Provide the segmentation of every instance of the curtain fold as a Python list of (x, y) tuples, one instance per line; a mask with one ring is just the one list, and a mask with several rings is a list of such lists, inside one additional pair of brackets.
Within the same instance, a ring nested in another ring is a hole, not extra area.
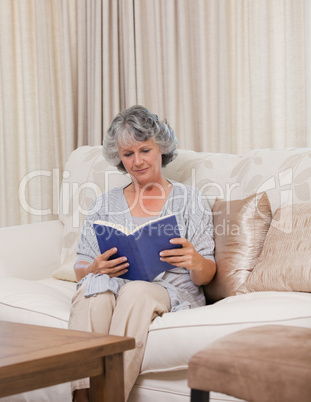
[(304, 23), (305, 45), (305, 60), (306, 82), (306, 124), (307, 130), (306, 141), (306, 145), (311, 148), (311, 0), (304, 0)]
[(78, 20), (77, 29), (79, 40), (77, 48), (78, 50), (78, 58), (77, 69), (79, 76), (77, 83), (79, 89), (77, 93), (78, 99), (77, 111), (78, 125), (77, 146), (88, 144), (100, 144), (102, 139), (102, 34), (102, 11), (103, 3), (96, 0), (89, 0), (77, 2)]
[(198, 151), (244, 153), (254, 148), (273, 147), (303, 147), (311, 144), (310, 129), (307, 136), (306, 125), (310, 126), (310, 73), (310, 54), (310, 40), (307, 35), (311, 25), (309, 0), (60, 0), (0, 0), (0, 158), (1, 162), (0, 227), (57, 218), (57, 198), (64, 164), (72, 150), (81, 145), (99, 145), (112, 119), (119, 111), (136, 103), (143, 104), (162, 118), (166, 118), (175, 130), (179, 140), (179, 147)]
[(102, 105), (101, 109), (102, 119), (102, 130), (103, 132), (107, 130), (112, 119), (122, 108), (121, 83), (121, 57), (119, 45), (120, 37), (119, 30), (120, 32), (119, 6), (117, 1), (104, 0), (102, 7), (102, 49), (101, 53), (102, 63)]

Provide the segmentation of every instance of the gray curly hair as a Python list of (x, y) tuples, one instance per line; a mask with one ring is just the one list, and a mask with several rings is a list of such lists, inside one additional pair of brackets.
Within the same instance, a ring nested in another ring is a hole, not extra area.
[(119, 146), (125, 146), (130, 144), (134, 140), (142, 142), (153, 138), (162, 153), (162, 167), (164, 167), (176, 157), (177, 139), (174, 132), (166, 120), (159, 121), (158, 116), (149, 112), (145, 107), (138, 105), (134, 105), (118, 114), (113, 120), (109, 128), (104, 137), (103, 144), (103, 154), (106, 160), (111, 164), (117, 167), (119, 171), (126, 172), (119, 155)]

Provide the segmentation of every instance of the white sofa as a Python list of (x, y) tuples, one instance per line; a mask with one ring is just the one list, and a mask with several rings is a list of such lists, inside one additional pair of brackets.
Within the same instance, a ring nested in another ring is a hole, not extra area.
[[(60, 198), (59, 220), (0, 229), (0, 320), (63, 328), (67, 327), (71, 301), (76, 285), (73, 281), (72, 264), (81, 226), (86, 211), (98, 193), (127, 182), (129, 178), (107, 164), (101, 154), (101, 147), (80, 147), (72, 153), (66, 165)], [(130, 402), (178, 402), (189, 401), (190, 390), (187, 385), (187, 365), (190, 357), (211, 342), (227, 334), (247, 327), (265, 324), (293, 325), (311, 328), (311, 275), (305, 291), (275, 290), (245, 293), (226, 297), (218, 302), (195, 309), (166, 314), (151, 324), (141, 373), (130, 396)], [(164, 169), (167, 178), (194, 185), (200, 188), (212, 206), (216, 197), (234, 200), (243, 199), (254, 193), (267, 192), (271, 205), (272, 215), (280, 205), (295, 203), (309, 203), (311, 196), (311, 149), (265, 149), (252, 151), (245, 155), (217, 154), (180, 150), (177, 158)], [(34, 391), (0, 400), (14, 402), (21, 401), (42, 402), (71, 401), (69, 383), (56, 386)], [(235, 399), (215, 393), (211, 395), (211, 401), (227, 401)]]

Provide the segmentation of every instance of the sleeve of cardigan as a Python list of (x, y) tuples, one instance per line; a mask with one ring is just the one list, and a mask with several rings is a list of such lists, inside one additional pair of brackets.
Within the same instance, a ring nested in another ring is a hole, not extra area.
[(96, 256), (100, 254), (100, 252), (97, 240), (93, 226), (93, 222), (98, 219), (102, 219), (100, 212), (101, 206), (104, 201), (104, 195), (100, 195), (95, 201), (90, 208), (84, 222), (76, 252), (77, 252), (77, 258), (76, 262), (81, 261), (87, 261), (92, 263)]

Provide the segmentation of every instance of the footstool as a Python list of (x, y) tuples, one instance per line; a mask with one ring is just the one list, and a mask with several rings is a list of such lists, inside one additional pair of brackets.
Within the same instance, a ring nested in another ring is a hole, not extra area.
[(188, 379), (188, 385), (191, 389), (191, 402), (204, 402), (209, 401), (208, 391), (218, 392), (239, 398), (243, 400), (254, 402), (290, 402), (294, 401), (305, 402), (311, 402), (311, 329), (300, 327), (276, 325), (265, 325), (246, 329), (224, 336), (193, 356), (189, 362)]

